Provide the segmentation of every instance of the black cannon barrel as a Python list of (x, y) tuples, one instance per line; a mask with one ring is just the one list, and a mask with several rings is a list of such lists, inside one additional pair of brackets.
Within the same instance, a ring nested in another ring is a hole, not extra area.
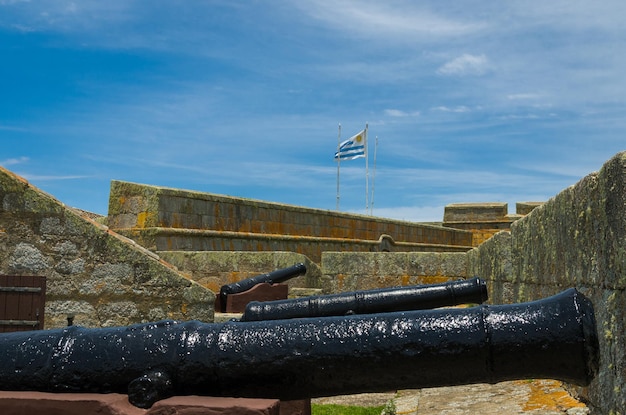
[(74, 326), (52, 330), (0, 334), (0, 390), (22, 390), (88, 392), (128, 392), (130, 401), (137, 406), (149, 407), (157, 400), (176, 394), (268, 398), (287, 400), (358, 393), (533, 378), (549, 378), (586, 386), (595, 375), (598, 365), (598, 342), (591, 302), (573, 288), (556, 296), (534, 302), (495, 306), (485, 305), (462, 309), (456, 308), (335, 317), (213, 324), (167, 321), (123, 327), (91, 329)]
[(487, 300), (488, 296), (485, 281), (479, 278), (453, 281), (440, 284), (436, 284), (379, 289), (293, 299), (262, 302), (256, 301), (248, 303), (241, 318), (242, 321), (251, 321), (346, 315), (351, 314), (369, 314), (387, 312), (428, 309), (463, 304), (480, 304)]
[(306, 266), (302, 263), (298, 263), (290, 267), (279, 269), (275, 271), (254, 276), (231, 284), (223, 285), (220, 289), (220, 300), (223, 308), (225, 307), (226, 301), (226, 297), (230, 294), (235, 294), (244, 292), (252, 288), (256, 285), (262, 283), (278, 283), (286, 281), (290, 279), (306, 273)]

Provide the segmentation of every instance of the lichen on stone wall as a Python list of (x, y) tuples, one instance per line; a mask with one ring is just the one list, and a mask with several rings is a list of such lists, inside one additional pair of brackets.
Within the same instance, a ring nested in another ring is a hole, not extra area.
[(47, 277), (45, 328), (65, 326), (70, 315), (76, 324), (94, 327), (105, 325), (123, 325), (157, 319), (173, 318), (182, 320), (193, 319), (212, 321), (214, 294), (193, 282), (132, 241), (110, 231), (106, 227), (78, 214), (50, 196), (33, 187), (24, 180), (0, 168), (0, 227), (3, 231), (0, 240), (0, 273), (14, 275), (38, 275)]
[(397, 253), (379, 252), (364, 253), (360, 252), (325, 252), (322, 258), (322, 270), (321, 287), (324, 293), (330, 293), (350, 291), (375, 289), (396, 286), (439, 283), (460, 278), (466, 278), (466, 258), (464, 253), (441, 253), (401, 252)]
[(174, 251), (170, 252), (158, 252), (161, 257), (178, 268), (182, 272), (186, 273), (190, 278), (214, 292), (218, 292), (222, 285), (231, 283), (260, 274), (274, 271), (281, 268), (286, 268), (298, 263), (303, 262), (307, 268), (306, 275), (289, 280), (288, 284), (290, 288), (298, 288), (307, 287), (316, 288), (320, 286), (320, 274), (319, 266), (302, 254), (290, 252), (249, 252), (227, 251)]
[(15, 247), (10, 256), (8, 266), (11, 271), (18, 274), (25, 274), (32, 273), (36, 274), (45, 269), (49, 266), (48, 260), (44, 254), (37, 248), (34, 245), (26, 243), (18, 243)]
[[(626, 413), (626, 290), (626, 153), (620, 153), (607, 162), (599, 172), (590, 174), (554, 197), (511, 226), (510, 242), (497, 235), (468, 254), (471, 273), (482, 274), (490, 279), (492, 302), (520, 302), (534, 300), (551, 295), (570, 287), (576, 287), (593, 301), (600, 344), (600, 372), (587, 391), (581, 391), (582, 396), (588, 400), (595, 413)], [(506, 260), (507, 250), (510, 249), (510, 271), (497, 261)]]

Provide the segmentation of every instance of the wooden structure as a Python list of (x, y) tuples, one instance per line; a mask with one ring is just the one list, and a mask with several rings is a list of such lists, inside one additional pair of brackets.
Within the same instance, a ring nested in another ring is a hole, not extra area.
[(43, 329), (44, 321), (44, 314), (46, 283), (46, 278), (41, 276), (18, 276), (0, 275), (0, 333), (5, 332), (37, 330)]

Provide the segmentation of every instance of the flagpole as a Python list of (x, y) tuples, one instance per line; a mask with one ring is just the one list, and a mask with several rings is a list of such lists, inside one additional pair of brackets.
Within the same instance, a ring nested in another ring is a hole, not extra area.
[(370, 212), (370, 216), (373, 215), (374, 197), (375, 187), (376, 167), (377, 153), (378, 141), (378, 137), (377, 135), (375, 141), (374, 162), (374, 169), (372, 181), (372, 190), (371, 197)]
[(368, 125), (366, 122), (364, 138), (365, 152), (365, 165), (366, 167), (365, 188), (366, 194), (365, 192), (366, 199), (365, 211), (366, 215), (369, 209), (369, 178), (368, 161), (369, 157), (368, 150)]
[(336, 208), (337, 212), (339, 210), (340, 198), (340, 164), (341, 156), (339, 152), (340, 150), (341, 125), (339, 122), (338, 127), (338, 136), (337, 157), (337, 188), (336, 193)]

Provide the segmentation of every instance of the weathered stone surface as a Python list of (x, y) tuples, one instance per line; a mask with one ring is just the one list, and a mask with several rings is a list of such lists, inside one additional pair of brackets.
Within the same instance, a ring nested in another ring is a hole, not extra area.
[(439, 253), (431, 252), (427, 253), (415, 252), (400, 253), (378, 252), (367, 253), (355, 252), (325, 252), (322, 257), (322, 270), (321, 287), (324, 293), (330, 293), (383, 288), (387, 287), (437, 283), (467, 277), (466, 268), (466, 257), (464, 253)]
[(546, 297), (569, 287), (577, 287), (594, 302), (600, 345), (600, 373), (587, 390), (578, 391), (589, 400), (593, 413), (604, 414), (626, 413), (626, 264), (626, 153), (619, 153), (605, 164), (600, 171), (587, 176), (573, 186), (566, 189), (512, 225), (510, 235), (499, 234), (468, 254), (468, 272), (489, 279), (491, 302), (522, 302)]
[(510, 291), (510, 283), (514, 282), (512, 249), (511, 240), (511, 233), (507, 231), (503, 231), (496, 234), (477, 248), (473, 249), (467, 253), (467, 272), (468, 276), (476, 276), (486, 280), (490, 299), (506, 299), (511, 302)]
[(288, 267), (301, 262), (305, 264), (307, 271), (305, 275), (294, 278), (285, 282), (291, 287), (319, 287), (321, 272), (319, 266), (304, 255), (291, 252), (263, 252), (211, 251), (158, 251), (159, 256), (177, 268), (199, 284), (217, 293), (222, 285), (239, 281), (246, 278)]
[(445, 207), (444, 216), (444, 223), (448, 222), (487, 221), (501, 220), (505, 219), (508, 213), (508, 207), (507, 203), (495, 202), (493, 203), (460, 203), (450, 204)]
[(11, 271), (19, 273), (36, 273), (48, 267), (48, 261), (41, 251), (31, 244), (25, 243), (18, 243), (15, 247), (10, 257), (8, 266)]
[(540, 206), (545, 202), (517, 202), (516, 205), (516, 213), (519, 215), (526, 215), (539, 206)]
[(520, 415), (524, 414), (543, 415), (587, 415), (589, 411), (585, 404), (571, 396), (563, 387), (561, 382), (550, 380), (523, 380), (519, 381), (502, 382), (495, 384), (481, 384), (399, 391), (386, 393), (362, 394), (313, 399), (313, 403), (325, 405), (332, 404), (369, 407), (390, 405), (392, 402), (397, 414), (408, 415), (476, 415)]
[(416, 223), (324, 210), (198, 192), (113, 181), (111, 186), (108, 223), (111, 228), (135, 240), (143, 246), (153, 250), (218, 251), (290, 251), (302, 253), (318, 263), (323, 251), (394, 251), (435, 250), (445, 245), (445, 250), (456, 249), (461, 252), (469, 249), (472, 243), (472, 232), (429, 224)]
[(47, 277), (47, 299), (44, 324), (46, 328), (66, 326), (68, 315), (73, 315), (75, 324), (95, 327), (99, 326), (122, 325), (164, 319), (197, 319), (212, 322), (214, 294), (183, 275), (151, 253), (128, 239), (114, 233), (104, 226), (79, 214), (17, 176), (0, 167), (0, 199), (2, 203), (0, 211), (0, 273), (14, 275), (42, 275)]

